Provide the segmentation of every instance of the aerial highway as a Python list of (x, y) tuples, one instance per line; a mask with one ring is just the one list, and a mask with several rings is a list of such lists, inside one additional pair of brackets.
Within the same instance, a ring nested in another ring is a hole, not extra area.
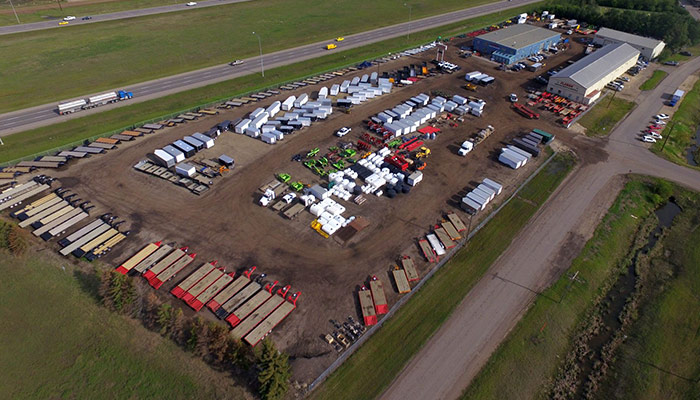
[[(148, 100), (246, 75), (260, 71), (260, 57), (255, 57), (243, 60), (243, 64), (236, 66), (225, 64), (131, 85), (124, 87), (134, 93), (134, 99), (72, 114), (61, 116), (57, 114), (57, 101), (39, 106), (0, 115), (0, 136), (48, 125), (126, 105)], [(346, 36), (343, 42), (339, 42), (336, 51), (346, 50), (397, 37), (408, 34), (412, 31), (417, 31), (454, 23), (463, 20), (535, 2), (539, 0), (513, 0), (511, 1), (501, 1), (471, 8), (434, 16)], [(332, 38), (327, 40), (263, 55), (265, 68), (272, 68), (318, 57), (329, 53), (324, 47)], [(86, 93), (83, 98), (101, 93), (107, 90), (91, 94)], [(60, 99), (66, 101), (72, 99)]]

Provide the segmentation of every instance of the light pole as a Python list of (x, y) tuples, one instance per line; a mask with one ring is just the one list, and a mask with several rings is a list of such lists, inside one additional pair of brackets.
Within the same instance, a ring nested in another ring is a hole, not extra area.
[(11, 0), (9, 1), (12, 8), (14, 14), (17, 20), (18, 25), (19, 24), (21, 23), (19, 19), (13, 4), (12, 1), (13, 0)]
[(264, 70), (263, 57), (261, 41), (260, 35), (255, 33), (256, 32), (252, 32), (253, 35), (257, 36), (259, 43), (260, 54), (261, 72), (262, 77), (264, 78)]
[(410, 40), (411, 26), (412, 8), (412, 6), (406, 3), (403, 3), (404, 6), (409, 8), (408, 30), (407, 36), (407, 40)]

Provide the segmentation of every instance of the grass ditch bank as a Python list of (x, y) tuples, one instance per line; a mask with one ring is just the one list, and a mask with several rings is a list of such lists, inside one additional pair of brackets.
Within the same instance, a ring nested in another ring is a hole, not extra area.
[(375, 398), (386, 388), (409, 360), (447, 319), (451, 313), (509, 244), (572, 169), (576, 161), (571, 154), (557, 154), (553, 160), (541, 171), (487, 224), (390, 319), (316, 390), (311, 394), (310, 399), (341, 399)]
[(618, 122), (624, 118), (634, 107), (636, 103), (617, 98), (604, 98), (579, 120), (579, 124), (586, 128), (586, 134), (589, 136), (607, 136)]
[[(687, 154), (688, 149), (692, 146), (694, 137), (697, 129), (700, 123), (700, 80), (698, 80), (693, 87), (683, 98), (677, 110), (670, 121), (662, 132), (664, 139), (652, 145), (651, 151), (677, 164), (693, 168), (697, 168), (688, 163)], [(700, 161), (700, 153), (693, 155), (697, 161)]]
[(668, 74), (665, 70), (656, 70), (651, 74), (653, 75), (640, 85), (640, 90), (645, 91), (649, 91), (655, 89), (658, 85)]

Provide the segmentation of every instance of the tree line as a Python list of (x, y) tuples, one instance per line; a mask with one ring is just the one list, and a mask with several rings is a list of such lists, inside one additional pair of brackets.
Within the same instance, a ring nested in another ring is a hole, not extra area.
[(260, 346), (254, 350), (231, 336), (227, 327), (217, 322), (205, 321), (200, 317), (190, 318), (185, 316), (182, 309), (162, 301), (149, 287), (139, 280), (113, 271), (102, 271), (99, 276), (100, 280), (98, 293), (103, 305), (111, 311), (139, 319), (148, 328), (173, 341), (185, 350), (203, 358), (206, 362), (216, 368), (226, 370), (251, 382), (257, 381), (257, 389), (262, 399), (269, 400), (282, 399), (288, 390), (291, 373), (287, 355), (278, 351), (269, 339), (265, 339)]
[[(684, 47), (700, 43), (700, 23), (693, 18), (682, 8), (678, 11), (646, 12), (633, 12), (615, 8), (607, 10), (602, 9), (597, 4), (604, 3), (624, 3), (628, 0), (601, 0), (597, 3), (592, 0), (569, 0), (571, 1), (551, 2), (544, 8), (559, 17), (574, 19), (596, 26), (603, 26), (622, 31), (663, 40), (671, 50), (676, 51)], [(649, 0), (643, 3), (666, 3), (660, 0)]]
[(16, 224), (3, 221), (0, 221), (0, 248), (9, 250), (10, 253), (16, 256), (21, 256), (27, 251), (28, 244), (26, 232), (17, 225)]

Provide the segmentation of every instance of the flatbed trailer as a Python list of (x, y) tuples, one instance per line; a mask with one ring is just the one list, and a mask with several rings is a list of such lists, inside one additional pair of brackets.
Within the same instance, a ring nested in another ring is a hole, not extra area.
[(221, 307), (225, 303), (250, 283), (249, 277), (245, 275), (241, 275), (233, 281), (234, 282), (222, 290), (217, 294), (206, 304), (209, 309), (213, 312), (217, 312)]
[(148, 269), (172, 251), (173, 247), (167, 244), (163, 244), (154, 252), (148, 256), (143, 260), (134, 266), (132, 270), (138, 273), (142, 274)]
[(358, 292), (361, 309), (363, 316), (365, 326), (371, 326), (377, 324), (377, 316), (372, 298), (371, 292), (364, 287)]
[(49, 188), (49, 186), (45, 184), (42, 184), (35, 187), (31, 187), (29, 190), (23, 191), (14, 197), (0, 204), (0, 211), (11, 207), (19, 202), (36, 195)]
[(231, 331), (231, 335), (238, 340), (242, 339), (260, 323), (265, 319), (283, 303), (284, 303), (285, 299), (284, 295), (274, 295), (269, 298), (240, 323)]
[(63, 207), (48, 215), (36, 221), (31, 224), (32, 228), (37, 229), (47, 224), (48, 224), (64, 215), (76, 209), (75, 207), (69, 204), (68, 204)]
[(225, 273), (201, 293), (190, 303), (187, 303), (196, 311), (201, 310), (210, 300), (230, 283), (233, 281), (235, 273), (231, 273), (227, 274)]
[(446, 216), (453, 225), (458, 232), (463, 232), (467, 230), (467, 228), (464, 224), (461, 219), (457, 214), (453, 213), (450, 213)]
[(93, 142), (89, 144), (89, 147), (93, 147), (95, 148), (108, 150), (112, 149), (116, 147), (115, 144), (110, 144), (99, 142)]
[(111, 228), (86, 243), (73, 251), (72, 254), (77, 257), (81, 257), (102, 243), (108, 240), (119, 233), (118, 229)]
[(65, 247), (73, 242), (79, 239), (86, 234), (104, 224), (103, 220), (97, 219), (89, 224), (79, 229), (57, 243), (63, 247)]
[(58, 196), (54, 196), (46, 202), (26, 211), (22, 210), (19, 211), (13, 216), (17, 218), (21, 221), (23, 221), (59, 203), (64, 199)]
[(53, 199), (58, 197), (56, 193), (52, 191), (52, 193), (42, 197), (27, 205), (21, 209), (14, 212), (10, 213), (10, 216), (17, 218), (21, 214), (40, 206)]
[(156, 289), (158, 289), (166, 282), (175, 276), (179, 272), (192, 262), (196, 256), (196, 252), (191, 254), (188, 254), (181, 258), (176, 261), (162, 272), (152, 279), (149, 280), (149, 284)]
[(288, 218), (289, 219), (293, 219), (301, 213), (305, 208), (305, 206), (301, 203), (297, 203), (288, 209), (288, 210), (284, 211), (284, 216)]
[(65, 163), (60, 162), (40, 161), (22, 161), (17, 164), (17, 166), (21, 167), (25, 167), (48, 168), (58, 168)]
[(95, 147), (85, 146), (79, 146), (75, 148), (74, 147), (73, 151), (78, 152), (80, 152), (92, 154), (100, 154), (105, 152), (104, 149), (99, 148)]
[(171, 265), (175, 262), (181, 258), (186, 255), (187, 247), (182, 248), (173, 250), (149, 269), (143, 273), (144, 278), (149, 281), (156, 278), (156, 276), (162, 272)]
[(174, 296), (181, 299), (187, 292), (191, 288), (211, 272), (215, 269), (215, 263), (210, 263), (203, 264), (203, 265), (188, 276), (175, 287), (170, 291)]
[(122, 135), (124, 135), (134, 137), (138, 137), (143, 136), (143, 133), (141, 132), (131, 130), (127, 130), (120, 133)]
[(405, 271), (402, 269), (394, 269), (392, 272), (395, 282), (397, 286), (397, 289), (400, 294), (404, 294), (410, 292), (411, 288), (406, 275)]
[(89, 216), (87, 212), (83, 212), (69, 219), (45, 233), (40, 236), (43, 240), (47, 241), (56, 236), (60, 235), (66, 231), (67, 229), (81, 221)]
[(420, 239), (418, 242), (420, 248), (424, 256), (427, 260), (429, 262), (436, 262), (437, 260), (436, 254), (426, 239)]
[(121, 134), (115, 134), (110, 136), (110, 139), (114, 139), (118, 141), (130, 141), (134, 139), (134, 137), (132, 136)]
[(370, 289), (377, 314), (386, 314), (388, 311), (388, 304), (386, 298), (382, 281), (375, 277), (374, 275), (370, 281)]
[(24, 228), (64, 208), (70, 206), (68, 202), (64, 200), (58, 202), (47, 208), (46, 208), (39, 212), (22, 221), (18, 225), (19, 227)]
[(254, 347), (256, 345), (263, 339), (281, 322), (296, 308), (296, 302), (299, 293), (297, 293), (293, 299), (289, 299), (285, 301), (266, 318), (244, 337), (244, 341)]
[(156, 251), (160, 247), (161, 243), (160, 241), (155, 243), (149, 243), (135, 254), (121, 264), (116, 270), (118, 272), (125, 275), (129, 273), (133, 268), (147, 257)]
[(89, 251), (85, 256), (88, 261), (92, 261), (97, 258), (104, 254), (110, 250), (115, 246), (126, 238), (126, 235), (123, 233), (118, 233), (101, 244)]
[(441, 226), (453, 241), (457, 241), (461, 239), (462, 239), (462, 237), (459, 233), (455, 227), (451, 222), (446, 221), (441, 223)]
[(74, 158), (82, 158), (86, 157), (89, 153), (84, 152), (66, 150), (62, 151), (58, 154), (60, 156)]
[(49, 162), (55, 162), (64, 163), (68, 161), (67, 157), (61, 156), (42, 156), (41, 158), (36, 161)]
[(102, 143), (114, 145), (118, 144), (120, 141), (119, 139), (102, 137), (95, 140), (95, 143)]
[(108, 224), (101, 221), (101, 223), (98, 227), (88, 232), (76, 240), (69, 243), (62, 249), (59, 252), (61, 255), (66, 256), (72, 252), (110, 229), (112, 227)]
[(259, 291), (252, 297), (231, 313), (225, 320), (234, 328), (249, 315), (272, 296), (272, 287), (268, 284), (264, 289)]
[(239, 307), (258, 292), (262, 290), (262, 286), (256, 282), (251, 282), (242, 289), (235, 295), (223, 304), (216, 313), (218, 317), (224, 319), (230, 315), (233, 311)]
[[(0, 202), (4, 202), (13, 197), (20, 194), (25, 191), (29, 190), (33, 187), (37, 186), (39, 184), (32, 180), (27, 182), (5, 190), (0, 193)], [(2, 170), (5, 171), (5, 169)]]
[(194, 301), (199, 294), (200, 294), (210, 286), (225, 273), (220, 269), (214, 268), (207, 274), (189, 289), (181, 298), (184, 301), (189, 305)]
[(449, 249), (455, 247), (456, 245), (445, 230), (446, 229), (440, 228), (435, 228), (434, 231), (440, 241), (446, 249)]
[(45, 233), (66, 221), (76, 216), (82, 214), (86, 214), (82, 209), (78, 207), (73, 209), (48, 223), (43, 225), (37, 229), (32, 232), (35, 236), (40, 237)]

